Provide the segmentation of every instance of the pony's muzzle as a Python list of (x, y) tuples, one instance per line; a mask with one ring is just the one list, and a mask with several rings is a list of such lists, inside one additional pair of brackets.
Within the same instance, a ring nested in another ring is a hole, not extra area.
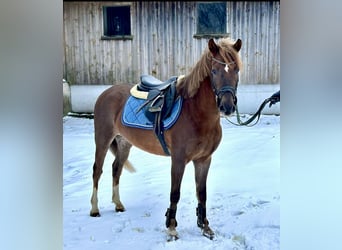
[(228, 93), (222, 97), (219, 107), (220, 112), (227, 116), (231, 115), (232, 114), (236, 111), (237, 98), (231, 94), (230, 96)]
[(220, 113), (221, 111), (224, 115), (228, 116), (235, 112), (236, 108), (235, 109), (235, 105), (220, 105)]

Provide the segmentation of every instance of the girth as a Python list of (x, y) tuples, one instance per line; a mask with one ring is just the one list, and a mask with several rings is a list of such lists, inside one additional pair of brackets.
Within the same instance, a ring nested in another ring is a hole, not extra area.
[(141, 82), (137, 86), (137, 90), (141, 91), (148, 92), (146, 101), (139, 107), (138, 112), (145, 107), (145, 115), (154, 125), (153, 129), (155, 134), (159, 141), (166, 155), (171, 155), (167, 147), (164, 136), (164, 127), (163, 120), (167, 118), (171, 113), (174, 103), (176, 99), (176, 87), (177, 77), (175, 76), (163, 82), (152, 76), (148, 75), (141, 75)]

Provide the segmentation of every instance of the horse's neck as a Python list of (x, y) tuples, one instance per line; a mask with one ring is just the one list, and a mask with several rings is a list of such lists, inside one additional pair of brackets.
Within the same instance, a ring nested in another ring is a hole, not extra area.
[(211, 119), (214, 117), (219, 117), (219, 111), (217, 107), (215, 94), (214, 93), (212, 89), (209, 77), (208, 78), (207, 76), (201, 84), (197, 92), (193, 98), (191, 98), (192, 102), (194, 103), (192, 112), (196, 112), (198, 114), (200, 113), (201, 115), (206, 116)]

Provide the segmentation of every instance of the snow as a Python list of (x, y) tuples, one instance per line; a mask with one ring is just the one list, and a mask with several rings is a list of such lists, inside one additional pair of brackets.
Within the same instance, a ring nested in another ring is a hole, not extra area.
[[(275, 250), (280, 249), (280, 116), (262, 115), (258, 124), (252, 127), (240, 127), (232, 125), (222, 118), (223, 139), (213, 157), (207, 181), (207, 216), (211, 227), (215, 233), (215, 237), (212, 241), (202, 236), (196, 222), (196, 211), (197, 201), (195, 191), (194, 170), (191, 162), (187, 165), (181, 188), (181, 197), (177, 210), (179, 241), (166, 242), (165, 212), (169, 205), (170, 179), (170, 158), (150, 154), (133, 147), (129, 158), (138, 172), (132, 173), (123, 171), (120, 181), (120, 197), (127, 211), (120, 213), (114, 212), (114, 205), (111, 201), (112, 191), (111, 165), (114, 158), (110, 152), (106, 156), (103, 172), (100, 181), (98, 194), (101, 217), (89, 217), (92, 186), (92, 169), (95, 151), (93, 120), (68, 116), (63, 118), (63, 213), (64, 249), (138, 249), (142, 250), (149, 249), (222, 249)], [(235, 116), (230, 119), (236, 121)]]

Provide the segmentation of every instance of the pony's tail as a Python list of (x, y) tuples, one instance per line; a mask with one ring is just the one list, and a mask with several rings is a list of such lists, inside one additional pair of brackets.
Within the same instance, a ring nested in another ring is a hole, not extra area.
[(136, 170), (132, 164), (129, 160), (126, 160), (124, 164), (124, 168), (131, 173), (137, 172), (136, 171)]

